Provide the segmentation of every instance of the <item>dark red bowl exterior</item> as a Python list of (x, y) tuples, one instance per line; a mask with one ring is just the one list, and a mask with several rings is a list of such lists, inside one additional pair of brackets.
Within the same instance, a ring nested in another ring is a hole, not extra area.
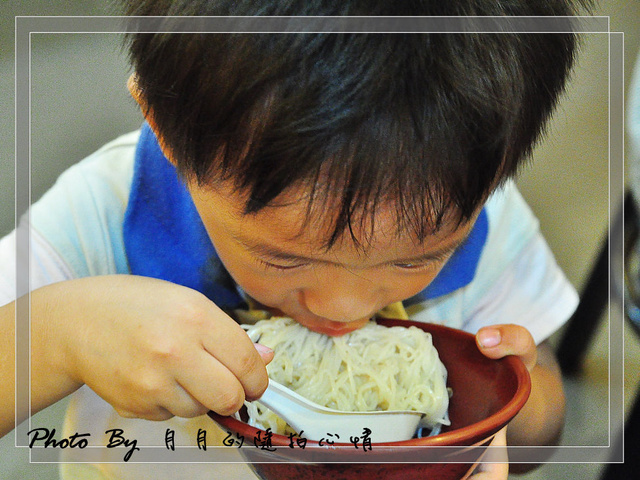
[[(353, 444), (338, 444), (332, 449), (319, 447), (317, 442), (307, 441), (305, 452), (288, 448), (290, 441), (289, 436), (275, 435), (271, 437), (273, 446), (282, 446), (275, 452), (266, 452), (257, 448), (242, 448), (243, 452), (261, 478), (268, 480), (296, 480), (301, 478), (334, 480), (366, 478), (370, 480), (419, 478), (445, 480), (458, 480), (464, 477), (479, 459), (482, 449), (476, 449), (472, 460), (466, 454), (459, 463), (422, 463), (435, 449), (428, 451), (428, 447), (487, 445), (494, 434), (506, 425), (522, 407), (528, 398), (531, 387), (529, 373), (518, 357), (508, 357), (498, 360), (491, 360), (481, 354), (476, 345), (474, 336), (466, 332), (438, 325), (404, 320), (384, 319), (377, 322), (387, 326), (415, 326), (432, 334), (433, 342), (448, 372), (448, 385), (453, 392), (449, 408), (451, 424), (436, 436), (391, 443), (374, 444), (370, 450), (358, 457)], [(229, 432), (252, 439), (261, 431), (232, 417), (225, 417), (210, 411), (209, 416)]]

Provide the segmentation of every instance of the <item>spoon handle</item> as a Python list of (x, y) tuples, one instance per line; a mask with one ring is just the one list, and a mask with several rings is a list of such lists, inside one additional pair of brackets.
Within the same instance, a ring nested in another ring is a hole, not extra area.
[(321, 412), (323, 408), (305, 399), (291, 390), (276, 382), (270, 380), (269, 385), (267, 389), (259, 400), (260, 402), (286, 421), (299, 435), (313, 421), (310, 415)]
[(323, 438), (339, 443), (351, 443), (351, 437), (361, 437), (365, 429), (370, 430), (370, 438), (372, 442), (386, 442), (410, 439), (416, 431), (422, 415), (421, 412), (343, 412), (327, 408), (314, 403), (276, 382), (270, 380), (269, 386), (263, 395), (258, 401), (270, 409), (288, 423), (299, 436), (318, 441)]

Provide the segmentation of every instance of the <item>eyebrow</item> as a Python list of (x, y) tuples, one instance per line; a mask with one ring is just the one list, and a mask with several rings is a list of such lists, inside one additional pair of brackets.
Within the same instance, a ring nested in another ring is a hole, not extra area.
[[(274, 260), (291, 261), (299, 261), (338, 265), (338, 262), (295, 254), (282, 249), (276, 246), (262, 243), (256, 243), (244, 238), (240, 235), (234, 235), (237, 241), (250, 251), (253, 254)], [(417, 264), (437, 260), (441, 260), (454, 253), (460, 246), (466, 242), (468, 235), (467, 235), (451, 245), (429, 252), (416, 256), (396, 259), (382, 263), (379, 265), (392, 264), (413, 263)]]

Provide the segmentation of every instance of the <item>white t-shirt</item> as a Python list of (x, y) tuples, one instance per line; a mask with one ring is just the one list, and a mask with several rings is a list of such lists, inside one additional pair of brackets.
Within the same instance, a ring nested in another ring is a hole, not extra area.
[[(26, 292), (54, 282), (88, 276), (129, 273), (123, 238), (122, 227), (132, 181), (135, 149), (140, 132), (134, 132), (118, 138), (64, 173), (48, 193), (30, 209), (30, 246), (15, 244), (15, 231), (0, 241), (0, 304), (6, 304)], [(407, 311), (413, 320), (437, 323), (473, 332), (483, 326), (499, 323), (513, 323), (526, 326), (538, 344), (547, 338), (569, 318), (577, 305), (578, 296), (557, 265), (539, 230), (537, 221), (512, 182), (492, 195), (486, 205), (489, 226), (488, 235), (473, 282), (450, 294), (409, 306)], [(208, 431), (210, 445), (223, 438), (226, 432), (219, 431), (208, 417), (189, 419), (174, 418), (164, 423), (122, 418), (86, 385), (72, 395), (65, 424), (65, 434), (88, 432), (93, 439), (104, 438), (104, 431), (121, 428), (127, 437), (136, 439), (139, 445), (155, 445), (166, 452), (165, 435), (168, 428), (175, 432), (175, 444), (195, 447), (198, 429)], [(142, 463), (123, 463), (121, 454), (118, 462), (95, 465), (75, 463), (63, 465), (63, 478), (152, 478), (156, 479), (203, 478), (245, 479), (253, 476), (245, 464), (187, 463), (157, 465)], [(16, 292), (16, 256), (30, 255), (30, 285)], [(71, 460), (77, 452), (77, 460), (84, 461), (86, 452), (62, 450), (62, 460)], [(114, 460), (113, 449), (99, 449), (105, 453), (98, 461)], [(242, 461), (240, 457), (225, 449), (224, 458), (228, 461)], [(165, 461), (172, 462), (170, 454)]]

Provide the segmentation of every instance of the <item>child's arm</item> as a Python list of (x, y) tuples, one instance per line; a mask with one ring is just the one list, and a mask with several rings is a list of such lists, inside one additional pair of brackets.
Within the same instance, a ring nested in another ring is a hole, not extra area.
[[(558, 440), (564, 424), (564, 412), (565, 400), (560, 371), (552, 350), (544, 343), (536, 347), (533, 338), (525, 327), (514, 325), (496, 325), (480, 329), (475, 338), (480, 349), (487, 357), (496, 359), (509, 355), (518, 355), (530, 372), (532, 385), (531, 395), (523, 408), (507, 427), (497, 434), (491, 445), (496, 447), (510, 445), (546, 445), (555, 444)], [(507, 480), (509, 472), (506, 450), (499, 449), (492, 453), (496, 458), (493, 463), (483, 463), (475, 471), (469, 480)], [(535, 467), (535, 465), (517, 465), (516, 472), (523, 472)]]
[(0, 336), (0, 438), (14, 428), (15, 424), (15, 324), (14, 319), (15, 313), (15, 308), (13, 303), (0, 307), (0, 328), (2, 332)]
[[(32, 414), (48, 406), (86, 384), (124, 416), (157, 420), (168, 419), (174, 415), (191, 417), (203, 414), (210, 409), (225, 415), (238, 411), (245, 398), (257, 399), (266, 388), (268, 381), (265, 365), (273, 357), (271, 352), (260, 354), (242, 329), (203, 295), (190, 289), (155, 279), (125, 275), (94, 277), (57, 283), (31, 293), (31, 324)], [(14, 428), (14, 305), (10, 304), (1, 308), (3, 335), (1, 356), (2, 362), (0, 436)], [(19, 412), (19, 421), (25, 418), (28, 412)]]
[[(33, 414), (63, 398), (77, 389), (82, 384), (77, 384), (64, 375), (64, 371), (57, 371), (58, 360), (61, 353), (49, 348), (53, 342), (53, 336), (49, 329), (40, 329), (36, 322), (32, 322), (31, 338), (22, 338), (23, 342), (31, 342), (31, 350), (33, 354), (31, 358), (32, 386), (32, 397), (31, 410)], [(20, 401), (16, 407), (15, 372), (16, 336), (15, 301), (0, 308), (0, 326), (2, 333), (0, 344), (0, 438), (12, 430), (16, 424), (26, 419), (29, 414), (29, 407), (25, 401)], [(38, 300), (39, 294), (34, 292), (34, 298), (32, 302), (33, 315), (39, 315)], [(29, 344), (22, 343), (21, 348), (29, 348)], [(25, 371), (25, 381), (29, 381)], [(44, 368), (48, 373), (42, 375)]]
[[(560, 371), (553, 352), (546, 342), (536, 346), (529, 332), (523, 327), (515, 325), (498, 325), (481, 329), (477, 335), (478, 344), (483, 354), (491, 358), (500, 358), (510, 354), (520, 356), (530, 373), (532, 385), (531, 395), (525, 406), (509, 425), (508, 432), (508, 443), (515, 445), (551, 445), (557, 443), (564, 424), (565, 399)], [(490, 337), (500, 342), (490, 347)]]

